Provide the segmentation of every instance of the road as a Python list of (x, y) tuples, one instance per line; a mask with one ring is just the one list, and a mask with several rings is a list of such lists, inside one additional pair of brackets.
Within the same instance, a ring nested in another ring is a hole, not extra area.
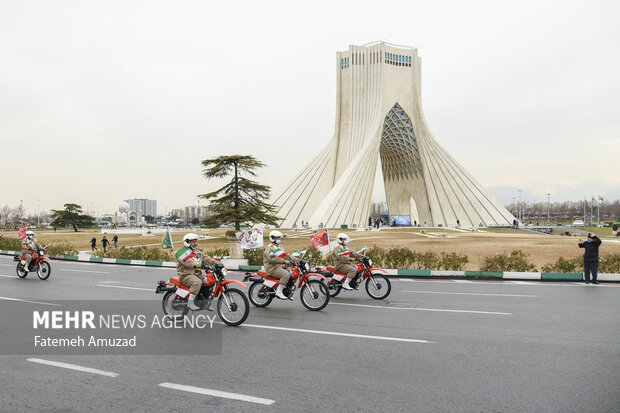
[[(392, 292), (386, 301), (371, 300), (363, 290), (341, 293), (321, 312), (306, 311), (296, 295), (294, 302), (275, 300), (267, 309), (251, 308), (249, 319), (242, 327), (222, 327), (222, 353), (214, 355), (115, 356), (111, 355), (0, 355), (0, 410), (9, 412), (30, 411), (238, 411), (439, 412), (603, 412), (620, 411), (620, 285), (502, 281), (392, 280)], [(155, 282), (174, 275), (174, 269), (53, 261), (49, 281), (39, 281), (34, 274), (18, 280), (11, 257), (0, 258), (0, 300), (30, 313), (31, 306), (51, 304), (57, 300), (109, 300), (120, 312), (148, 299), (157, 311), (162, 296), (154, 294)], [(0, 342), (11, 338), (11, 331), (0, 331)], [(230, 273), (229, 278), (241, 279), (242, 273)]]

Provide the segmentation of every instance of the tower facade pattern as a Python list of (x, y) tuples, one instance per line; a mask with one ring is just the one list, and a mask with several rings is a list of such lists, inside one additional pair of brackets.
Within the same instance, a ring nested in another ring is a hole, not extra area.
[(362, 46), (350, 46), (348, 50), (337, 53), (337, 96), (335, 133), (322, 151), (294, 176), (274, 198), (283, 227), (299, 226), (303, 220), (313, 226), (338, 227), (345, 225), (352, 227), (365, 226), (369, 217), (372, 193), (376, 171), (380, 158), (389, 214), (392, 217), (408, 217), (409, 222), (427, 226), (503, 226), (512, 224), (514, 216), (488, 193), (435, 139), (428, 128), (421, 106), (421, 61), (415, 49), (378, 42)]

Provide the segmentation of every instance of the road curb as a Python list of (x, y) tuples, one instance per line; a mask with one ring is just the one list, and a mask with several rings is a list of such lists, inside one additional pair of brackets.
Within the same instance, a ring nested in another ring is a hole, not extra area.
[[(82, 255), (72, 256), (48, 255), (51, 259), (56, 260), (74, 261), (107, 264), (132, 265), (162, 267), (176, 267), (176, 263), (172, 262), (166, 262), (143, 260), (135, 260), (123, 259), (109, 258), (86, 256)], [(13, 256), (22, 252), (20, 251), (14, 251), (0, 250), (0, 255), (9, 255)]]
[[(501, 272), (467, 271), (428, 270), (412, 269), (386, 269), (387, 275), (392, 278), (406, 279), (419, 278), (452, 278), (475, 279), (494, 279), (540, 281), (583, 281), (583, 273), (559, 273), (537, 272)], [(55, 260), (61, 260), (108, 264), (130, 265), (160, 267), (168, 267), (172, 268), (176, 267), (176, 262), (168, 262), (120, 259), (85, 256), (67, 256), (49, 255), (49, 257)], [(620, 274), (610, 274), (600, 273), (597, 277), (598, 281), (615, 282), (620, 282)], [(239, 265), (238, 268), (228, 268), (232, 270), (247, 271), (257, 271), (263, 268), (261, 266), (245, 265)], [(0, 250), (0, 255), (9, 255), (13, 256), (22, 252), (16, 251)]]

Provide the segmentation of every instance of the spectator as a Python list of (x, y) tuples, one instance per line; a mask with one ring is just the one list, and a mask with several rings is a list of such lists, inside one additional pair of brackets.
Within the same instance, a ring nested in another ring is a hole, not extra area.
[(580, 238), (578, 246), (585, 249), (584, 256), (584, 272), (585, 284), (590, 284), (590, 274), (592, 277), (592, 284), (600, 284), (597, 280), (597, 275), (599, 260), (599, 247), (602, 242), (595, 234), (590, 232), (587, 239), (584, 243)]
[(114, 248), (117, 249), (117, 247), (118, 237), (116, 233), (113, 238)]
[(107, 249), (107, 245), (109, 244), (109, 240), (107, 239), (106, 235), (104, 235), (101, 241), (103, 246), (104, 253), (105, 253)]
[(96, 237), (93, 237), (90, 242), (91, 244), (91, 249), (92, 251), (96, 251), (97, 250), (96, 243)]

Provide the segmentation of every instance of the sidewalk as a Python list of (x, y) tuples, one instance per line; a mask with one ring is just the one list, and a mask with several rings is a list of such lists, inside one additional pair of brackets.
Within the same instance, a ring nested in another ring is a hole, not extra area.
[[(431, 270), (397, 269), (387, 269), (385, 270), (389, 278), (435, 278), (494, 279), (539, 281), (583, 281), (583, 273), (558, 273), (536, 272), (495, 272), (473, 271), (453, 271)], [(62, 256), (50, 255), (49, 257), (55, 260), (62, 260), (109, 264), (133, 265), (161, 267), (168, 267), (172, 268), (176, 267), (176, 262), (170, 262), (152, 261), (106, 258), (96, 257), (90, 256), (89, 251), (81, 251), (79, 256)], [(620, 274), (608, 274), (598, 273), (598, 281), (615, 282), (620, 282)], [(233, 266), (226, 266), (227, 269), (241, 271), (257, 271), (261, 269), (261, 266), (231, 265)], [(0, 255), (19, 255), (20, 251), (14, 251), (0, 250)], [(227, 261), (222, 261), (225, 265)]]

